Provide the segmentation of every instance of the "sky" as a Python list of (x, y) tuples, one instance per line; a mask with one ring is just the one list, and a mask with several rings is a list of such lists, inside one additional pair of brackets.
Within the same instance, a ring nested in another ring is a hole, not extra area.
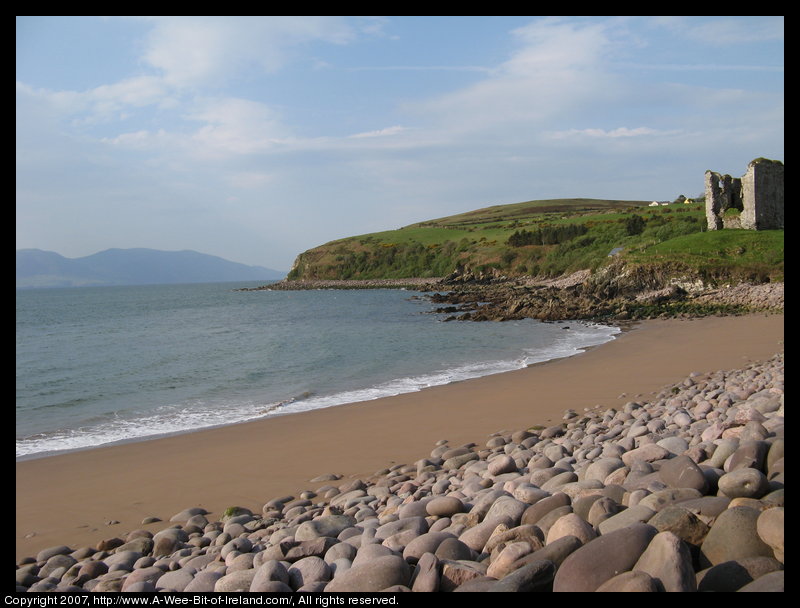
[(706, 169), (741, 177), (754, 157), (784, 160), (784, 17), (518, 17), (498, 16), (312, 17), (16, 17), (16, 245), (80, 257), (110, 248), (189, 249), (252, 265), (288, 271), (297, 254), (334, 239), (385, 230), (492, 205), (563, 197), (663, 200), (701, 195)]

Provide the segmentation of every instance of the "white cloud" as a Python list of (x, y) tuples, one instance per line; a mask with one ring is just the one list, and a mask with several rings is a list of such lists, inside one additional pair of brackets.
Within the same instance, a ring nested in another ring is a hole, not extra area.
[(655, 136), (672, 135), (678, 133), (678, 131), (663, 131), (646, 127), (629, 128), (625, 127), (608, 130), (599, 128), (575, 129), (571, 129), (562, 131), (557, 131), (549, 133), (550, 137), (558, 139), (570, 137), (580, 137), (585, 136), (595, 138), (624, 138), (648, 136)]
[(151, 106), (159, 108), (167, 108), (176, 107), (179, 103), (174, 92), (161, 78), (150, 76), (139, 76), (122, 80), (116, 83), (100, 86), (79, 94), (84, 98), (87, 105), (87, 113), (80, 121), (84, 123), (107, 122), (126, 119), (135, 115), (130, 111)]
[(164, 129), (160, 129), (155, 131), (141, 130), (132, 132), (122, 133), (114, 137), (108, 137), (99, 139), (103, 143), (113, 145), (128, 149), (139, 150), (152, 151), (159, 148), (163, 149), (168, 146), (174, 146), (177, 142), (178, 138), (174, 135), (169, 133)]
[(168, 93), (168, 89), (160, 78), (149, 76), (140, 76), (126, 79), (110, 85), (102, 85), (88, 91), (87, 96), (96, 104), (100, 106), (107, 104), (114, 110), (128, 106), (137, 107), (160, 103)]
[(288, 136), (289, 132), (282, 124), (277, 114), (264, 104), (246, 99), (232, 98), (202, 100), (199, 107), (188, 115), (189, 119), (205, 123), (191, 138), (196, 153), (201, 156), (219, 157), (231, 154), (238, 155), (254, 154), (266, 151)]
[(45, 89), (33, 87), (19, 80), (16, 84), (17, 108), (18, 116), (21, 111), (29, 113), (35, 111), (52, 116), (59, 116), (72, 115), (83, 111), (90, 105), (85, 95), (72, 91), (55, 92)]
[(607, 25), (603, 23), (579, 24), (556, 18), (549, 18), (539, 20), (512, 32), (522, 46), (499, 70), (503, 73), (509, 75), (533, 76), (552, 75), (564, 70), (577, 71), (584, 71), (602, 64), (610, 44)]
[(368, 138), (390, 136), (398, 134), (408, 130), (408, 128), (400, 126), (393, 126), (382, 129), (354, 134), (349, 136), (351, 138)]
[[(128, 119), (134, 116), (133, 110), (149, 108), (160, 110), (179, 108), (209, 90), (218, 91), (236, 79), (251, 78), (253, 73), (271, 72), (282, 68), (297, 49), (308, 43), (319, 41), (335, 44), (344, 44), (353, 40), (355, 33), (352, 27), (341, 17), (158, 17), (134, 18), (147, 20), (152, 27), (141, 51), (142, 65), (149, 71), (82, 91), (57, 91), (34, 88), (18, 82), (18, 92), (39, 98), (54, 112), (70, 119), (74, 125), (92, 125)], [(229, 148), (240, 149), (248, 147), (221, 126), (228, 121), (214, 119), (205, 132), (206, 138), (227, 140)]]
[[(370, 36), (383, 37), (387, 37), (384, 31), (384, 29), (389, 22), (389, 18), (381, 16), (362, 16), (354, 18), (359, 31)], [(389, 38), (396, 39), (396, 36), (388, 36)]]
[(406, 71), (410, 72), (414, 71), (423, 72), (473, 72), (492, 73), (492, 68), (480, 66), (456, 65), (449, 66), (445, 65), (432, 66), (430, 65), (382, 65), (380, 66), (359, 66), (346, 68), (348, 71), (357, 72), (390, 72), (394, 71), (401, 72)]
[(179, 87), (219, 85), (239, 76), (246, 70), (254, 68), (269, 72), (279, 69), (289, 60), (293, 48), (317, 40), (338, 44), (349, 42), (354, 38), (353, 29), (340, 17), (312, 17), (273, 16), (265, 17), (152, 17), (153, 27), (143, 56), (147, 63), (160, 71), (166, 82)]
[(517, 48), (508, 59), (478, 83), (435, 99), (407, 105), (408, 111), (430, 118), (451, 134), (485, 132), (512, 138), (531, 138), (530, 129), (538, 129), (577, 109), (599, 106), (620, 96), (619, 79), (608, 69), (607, 58), (610, 41), (606, 24), (569, 22), (548, 17), (513, 31)]

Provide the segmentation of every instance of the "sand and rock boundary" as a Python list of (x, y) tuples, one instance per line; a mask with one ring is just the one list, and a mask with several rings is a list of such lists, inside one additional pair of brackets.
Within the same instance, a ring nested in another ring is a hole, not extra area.
[(52, 546), (18, 562), (16, 570), (17, 591), (342, 592), (595, 591), (784, 591), (784, 358), (779, 353), (770, 359), (731, 370), (696, 372), (647, 399), (637, 398), (617, 408), (569, 410), (552, 426), (494, 433), (484, 444), (452, 445), (444, 438), (412, 464), (391, 466), (369, 476), (343, 479), (338, 472), (320, 473), (299, 496), (277, 496), (264, 503), (260, 512), (233, 507), (216, 519), (203, 509), (193, 507), (172, 516), (172, 525), (156, 533), (141, 528), (85, 547)]

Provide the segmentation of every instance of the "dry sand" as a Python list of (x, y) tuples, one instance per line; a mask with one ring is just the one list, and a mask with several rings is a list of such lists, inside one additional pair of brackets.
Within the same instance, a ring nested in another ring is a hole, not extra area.
[[(323, 473), (339, 473), (346, 477), (366, 475), (395, 463), (410, 463), (427, 456), (437, 440), (447, 439), (454, 447), (471, 441), (482, 445), (492, 432), (555, 424), (569, 407), (579, 412), (596, 405), (613, 408), (636, 398), (645, 399), (666, 385), (683, 380), (690, 372), (738, 368), (783, 351), (784, 315), (646, 321), (609, 343), (570, 358), (553, 361), (525, 369), (388, 398), (135, 443), (128, 443), (16, 463), (16, 560), (48, 547), (65, 544), (75, 549), (143, 527), (154, 532), (168, 526), (169, 517), (185, 508), (200, 505), (218, 517), (226, 507), (237, 505), (259, 511), (267, 500), (322, 486), (308, 481)], [(155, 515), (165, 521), (142, 526), (142, 518)]]

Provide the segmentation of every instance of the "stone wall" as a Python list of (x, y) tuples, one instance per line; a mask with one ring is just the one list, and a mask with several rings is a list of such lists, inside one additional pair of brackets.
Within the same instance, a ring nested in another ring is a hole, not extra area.
[(742, 183), (741, 178), (733, 178), (729, 175), (722, 175), (708, 170), (705, 174), (706, 215), (708, 224), (708, 230), (724, 229), (724, 215), (727, 210), (737, 210), (741, 212), (743, 208)]
[(741, 219), (742, 228), (755, 230), (778, 229), (784, 229), (784, 166), (782, 162), (760, 158), (751, 162), (746, 173), (742, 178), (743, 204)]
[(759, 158), (750, 162), (746, 174), (741, 178), (734, 178), (711, 171), (706, 171), (705, 178), (706, 213), (708, 230), (717, 230), (725, 228), (739, 228), (755, 230), (776, 229), (784, 229), (784, 165), (779, 161)]

